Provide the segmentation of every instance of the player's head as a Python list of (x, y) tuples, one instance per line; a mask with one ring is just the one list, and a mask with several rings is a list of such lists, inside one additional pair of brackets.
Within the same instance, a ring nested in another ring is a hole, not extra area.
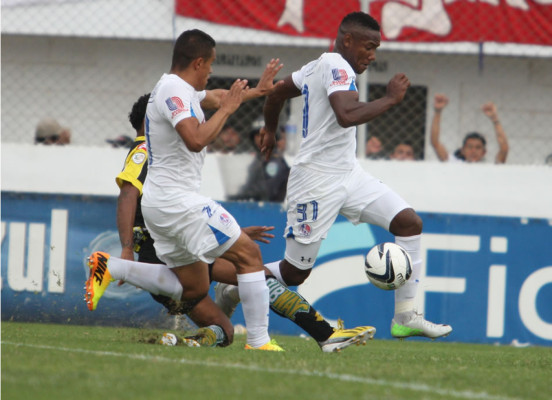
[(342, 55), (349, 63), (356, 73), (361, 74), (367, 69), (369, 64), (376, 59), (375, 54), (376, 49), (379, 47), (381, 39), (380, 26), (378, 22), (371, 16), (363, 12), (352, 12), (344, 17), (338, 29), (336, 41), (336, 51)]
[(184, 69), (188, 67), (191, 62), (199, 58), (208, 59), (212, 56), (216, 43), (212, 37), (203, 31), (196, 29), (184, 31), (177, 39), (174, 46), (173, 53), (172, 65), (171, 69)]
[(146, 110), (150, 95), (150, 92), (139, 97), (137, 101), (133, 105), (131, 110), (128, 116), (130, 122), (132, 126), (136, 131), (138, 135), (143, 135), (143, 129)]
[(486, 140), (480, 133), (476, 132), (471, 132), (466, 135), (463, 141), (463, 145), (461, 149), (461, 154), (466, 162), (477, 162), (482, 161), (486, 153)]

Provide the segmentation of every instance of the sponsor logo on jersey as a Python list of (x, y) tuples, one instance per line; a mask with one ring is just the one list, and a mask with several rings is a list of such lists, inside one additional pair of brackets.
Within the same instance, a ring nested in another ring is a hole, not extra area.
[(183, 102), (179, 97), (170, 97), (165, 100), (166, 103), (170, 111), (172, 111), (172, 118), (181, 113), (181, 112), (188, 111)]
[(312, 228), (311, 227), (309, 224), (301, 224), (299, 227), (299, 235), (305, 237), (307, 237), (311, 235)]
[(349, 77), (346, 71), (347, 70), (335, 68), (331, 70), (333, 71), (332, 72), (333, 81), (330, 86), (343, 85), (347, 84)]

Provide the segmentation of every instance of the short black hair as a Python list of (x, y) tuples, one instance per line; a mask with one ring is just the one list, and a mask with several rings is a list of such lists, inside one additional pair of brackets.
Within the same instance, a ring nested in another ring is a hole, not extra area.
[(380, 25), (377, 20), (368, 14), (360, 11), (356, 11), (348, 14), (343, 18), (340, 24), (339, 29), (340, 32), (345, 33), (354, 27), (358, 27), (367, 28), (376, 31), (380, 32)]
[(208, 59), (212, 53), (212, 49), (215, 48), (216, 44), (215, 40), (208, 34), (198, 29), (194, 29), (185, 31), (178, 37), (174, 45), (172, 63), (171, 69), (186, 68), (194, 60), (198, 58)]
[(486, 146), (486, 139), (480, 133), (476, 132), (470, 132), (464, 137), (463, 141), (463, 145), (464, 147), (468, 139), (477, 139), (481, 141), (484, 146)]
[(128, 115), (129, 120), (133, 128), (137, 131), (141, 129), (146, 112), (146, 110), (150, 95), (150, 92), (139, 97), (137, 101), (134, 103), (130, 112)]

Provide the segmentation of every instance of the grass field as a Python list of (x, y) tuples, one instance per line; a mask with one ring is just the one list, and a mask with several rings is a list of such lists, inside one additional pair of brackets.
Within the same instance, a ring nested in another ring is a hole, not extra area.
[(515, 348), (507, 346), (495, 346), (408, 340), (402, 341), (372, 340), (365, 346), (354, 346), (339, 353), (323, 354), (314, 341), (292, 336), (274, 336), (287, 352), (283, 353), (243, 351), (245, 336), (238, 335), (233, 345), (226, 348), (208, 348), (168, 347), (149, 343), (162, 331), (121, 328), (54, 325), (2, 322), (2, 382), (1, 389), (2, 399), (39, 399), (56, 400), (82, 398), (89, 400), (126, 399), (355, 399), (552, 399), (552, 349), (544, 347)]

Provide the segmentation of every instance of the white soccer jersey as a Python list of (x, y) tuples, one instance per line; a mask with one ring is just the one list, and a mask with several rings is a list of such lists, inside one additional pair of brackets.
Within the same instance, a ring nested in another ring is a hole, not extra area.
[(307, 64), (292, 74), (293, 83), (302, 91), (305, 101), (303, 113), (302, 142), (294, 163), (325, 172), (329, 170), (342, 172), (352, 170), (356, 162), (356, 127), (343, 128), (339, 125), (329, 101), (329, 95), (336, 91), (351, 90), (358, 91), (355, 82), (356, 77), (355, 73), (347, 61), (339, 53), (324, 53), (317, 59)]
[(146, 113), (145, 129), (148, 151), (148, 173), (143, 190), (142, 205), (151, 207), (168, 206), (178, 203), (186, 193), (198, 193), (201, 185), (201, 173), (206, 152), (206, 148), (199, 152), (191, 152), (175, 129), (176, 124), (186, 118), (195, 118), (201, 123), (205, 122), (204, 114), (199, 103), (205, 98), (205, 91), (199, 92), (181, 78), (173, 74), (163, 74), (151, 94)]

